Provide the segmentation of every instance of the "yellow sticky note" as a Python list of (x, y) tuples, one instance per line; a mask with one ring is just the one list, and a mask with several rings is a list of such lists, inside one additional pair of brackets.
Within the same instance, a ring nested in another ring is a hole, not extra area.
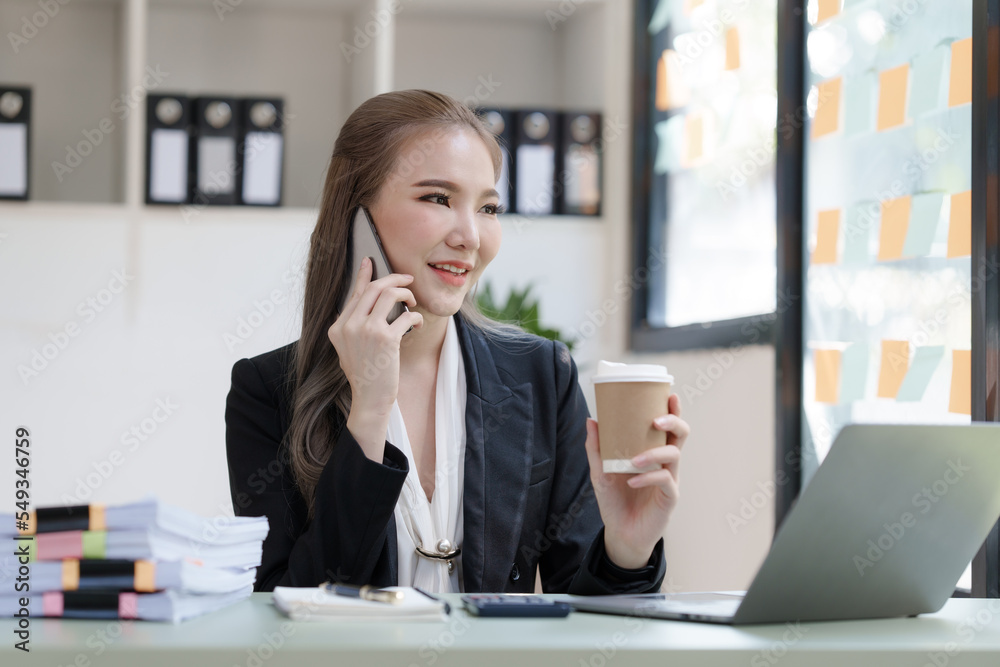
[(836, 404), (838, 400), (841, 364), (841, 350), (815, 350), (814, 356), (816, 383), (815, 390), (816, 402)]
[(842, 79), (838, 77), (818, 84), (818, 97), (816, 113), (813, 119), (811, 135), (814, 140), (822, 136), (835, 132), (839, 126), (839, 119)]
[(726, 57), (725, 70), (737, 70), (740, 66), (740, 44), (739, 31), (735, 26), (727, 30), (725, 35), (726, 43)]
[(817, 241), (810, 260), (812, 264), (833, 264), (837, 262), (837, 244), (841, 212), (839, 208), (819, 212), (817, 226)]
[(878, 257), (879, 261), (901, 259), (909, 223), (911, 208), (911, 196), (907, 196), (882, 202), (881, 211), (880, 243)]
[(817, 24), (830, 18), (836, 15), (840, 12), (840, 0), (817, 0), (818, 5), (818, 9), (816, 21)]
[(951, 195), (951, 208), (948, 237), (947, 254), (948, 258), (971, 255), (971, 190)]
[(909, 365), (909, 342), (905, 340), (881, 340), (881, 362), (877, 395), (883, 398), (895, 398), (904, 379)]
[(972, 37), (953, 42), (951, 46), (951, 61), (949, 91), (949, 107), (972, 103)]
[(948, 412), (971, 415), (971, 350), (953, 350), (952, 377)]
[(665, 111), (683, 106), (689, 103), (691, 95), (690, 90), (684, 82), (682, 77), (679, 58), (674, 50), (668, 49), (663, 51), (663, 53), (657, 63), (657, 78), (655, 96), (656, 110)]
[(703, 157), (704, 147), (704, 122), (701, 114), (694, 113), (689, 115), (685, 119), (685, 161), (684, 166), (691, 166)]
[(877, 130), (881, 131), (902, 125), (905, 120), (905, 104), (907, 96), (907, 86), (909, 71), (909, 65), (906, 64), (880, 72), (880, 90), (878, 112)]

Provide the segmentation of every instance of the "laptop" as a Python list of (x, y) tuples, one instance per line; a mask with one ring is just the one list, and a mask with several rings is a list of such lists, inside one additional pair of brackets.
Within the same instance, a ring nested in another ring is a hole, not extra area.
[(900, 617), (935, 612), (943, 606), (1000, 515), (1000, 424), (979, 423), (967, 425), (847, 425), (840, 431), (828, 455), (787, 516), (746, 594), (734, 593), (568, 597), (574, 610), (733, 625)]

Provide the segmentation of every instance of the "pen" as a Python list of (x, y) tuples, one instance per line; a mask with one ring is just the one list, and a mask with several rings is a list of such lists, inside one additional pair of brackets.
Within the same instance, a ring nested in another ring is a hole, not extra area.
[(391, 591), (374, 587), (369, 585), (357, 586), (326, 582), (319, 587), (329, 593), (346, 597), (351, 597), (390, 604), (396, 604), (401, 603), (404, 597), (402, 591)]
[(450, 604), (446, 601), (436, 596), (431, 594), (425, 590), (418, 587), (414, 587), (414, 591), (415, 590), (420, 593), (432, 600), (439, 603), (443, 604), (446, 615), (450, 615), (451, 609)]

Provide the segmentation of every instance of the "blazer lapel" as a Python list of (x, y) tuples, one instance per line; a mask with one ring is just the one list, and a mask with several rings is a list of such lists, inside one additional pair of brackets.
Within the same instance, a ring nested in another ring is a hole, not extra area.
[(468, 389), (466, 412), (466, 443), (464, 472), (463, 509), (464, 513), (462, 559), (465, 591), (505, 591), (516, 553), (526, 504), (531, 460), (533, 426), (531, 385), (527, 383), (510, 387), (501, 380), (487, 341), (456, 316), (456, 321), (463, 358)]

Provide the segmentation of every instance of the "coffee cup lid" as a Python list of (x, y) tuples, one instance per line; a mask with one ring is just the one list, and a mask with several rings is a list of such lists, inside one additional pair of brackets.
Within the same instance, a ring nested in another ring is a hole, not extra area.
[(653, 364), (628, 364), (612, 362), (601, 360), (598, 365), (598, 370), (592, 379), (593, 383), (616, 382), (666, 382), (673, 383), (674, 377), (667, 372), (667, 367)]

